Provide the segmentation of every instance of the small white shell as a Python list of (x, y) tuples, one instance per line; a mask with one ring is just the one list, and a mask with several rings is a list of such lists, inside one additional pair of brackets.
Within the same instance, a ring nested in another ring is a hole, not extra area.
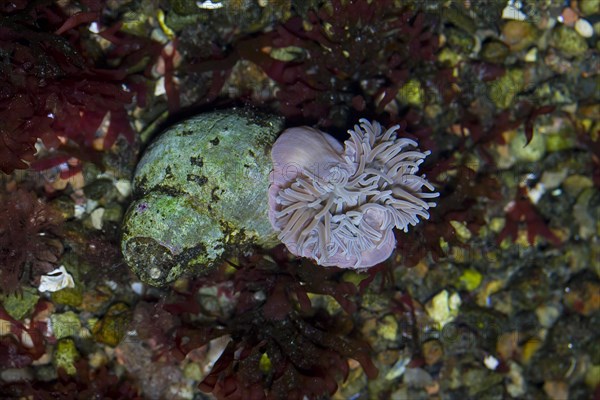
[(206, 1), (197, 1), (196, 4), (198, 8), (202, 9), (206, 9), (210, 10), (222, 8), (223, 4), (219, 2), (213, 2), (209, 0), (204, 0)]
[(62, 264), (60, 267), (56, 269), (45, 275), (42, 275), (40, 285), (38, 289), (41, 292), (55, 292), (67, 287), (71, 288), (75, 287), (74, 281), (72, 276), (68, 273)]
[(516, 5), (511, 3), (510, 1), (507, 5), (503, 10), (502, 15), (502, 19), (515, 20), (519, 21), (523, 21), (527, 19), (527, 15), (520, 10)]

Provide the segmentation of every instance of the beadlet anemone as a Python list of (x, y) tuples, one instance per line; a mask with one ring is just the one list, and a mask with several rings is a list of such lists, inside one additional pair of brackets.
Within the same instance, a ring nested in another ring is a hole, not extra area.
[(440, 196), (422, 174), (418, 175), (419, 166), (430, 152), (418, 150), (415, 140), (397, 137), (398, 124), (384, 131), (379, 123), (361, 119), (360, 124), (349, 130), (350, 137), (343, 146), (331, 135), (309, 127), (289, 128), (274, 143), (271, 154), (274, 166), (269, 189), (269, 219), (279, 238), (293, 255), (315, 259), (319, 265), (346, 268), (366, 268), (386, 260), (392, 253), (396, 243), (393, 231), (394, 227), (405, 231), (419, 222), (419, 218), (429, 219), (428, 209), (436, 205), (430, 199)]

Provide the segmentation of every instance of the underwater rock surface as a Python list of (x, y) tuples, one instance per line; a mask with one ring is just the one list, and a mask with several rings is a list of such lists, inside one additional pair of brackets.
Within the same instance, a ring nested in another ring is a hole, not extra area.
[(270, 155), (271, 146), (283, 126), (283, 120), (274, 116), (258, 113), (253, 110), (233, 109), (203, 114), (181, 122), (165, 131), (147, 150), (138, 164), (133, 181), (134, 199), (124, 218), (121, 248), (127, 264), (146, 284), (162, 286), (172, 282), (186, 272), (208, 272), (229, 252), (238, 252), (254, 244), (268, 247), (278, 243), (267, 215), (267, 194), (269, 183), (269, 173), (272, 167)]

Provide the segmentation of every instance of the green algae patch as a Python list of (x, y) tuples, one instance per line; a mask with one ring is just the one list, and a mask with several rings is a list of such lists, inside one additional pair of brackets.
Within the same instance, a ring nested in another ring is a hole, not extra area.
[(2, 305), (8, 314), (16, 320), (20, 320), (30, 313), (39, 300), (39, 296), (36, 289), (24, 287), (19, 293), (5, 294), (0, 297)]

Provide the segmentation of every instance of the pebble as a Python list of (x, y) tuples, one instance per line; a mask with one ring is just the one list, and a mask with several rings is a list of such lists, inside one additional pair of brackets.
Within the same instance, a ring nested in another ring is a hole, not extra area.
[(544, 383), (543, 388), (549, 398), (553, 400), (563, 400), (569, 398), (569, 387), (567, 383), (563, 381), (557, 381), (549, 380)]
[(404, 379), (404, 383), (411, 387), (419, 388), (423, 388), (432, 384), (433, 380), (431, 376), (428, 372), (421, 368), (408, 368), (405, 373)]
[(92, 225), (95, 229), (100, 230), (102, 229), (103, 223), (102, 217), (103, 217), (105, 210), (104, 208), (100, 207), (98, 208), (97, 208), (92, 212), (90, 216)]
[(131, 193), (131, 185), (130, 181), (123, 179), (121, 179), (116, 181), (115, 186), (117, 190), (123, 197), (128, 197)]
[(547, 171), (543, 172), (540, 182), (542, 183), (547, 190), (551, 190), (559, 187), (566, 178), (569, 172), (567, 169), (561, 169), (557, 171)]
[(523, 373), (522, 367), (520, 367), (516, 362), (509, 361), (510, 368), (508, 373), (507, 378), (505, 383), (508, 394), (513, 397), (519, 397), (523, 396), (526, 392), (526, 385), (525, 380), (522, 373)]
[(392, 315), (388, 315), (384, 317), (379, 326), (378, 332), (382, 338), (388, 340), (392, 341), (396, 340), (398, 331), (398, 324), (396, 319)]
[(592, 26), (590, 22), (585, 19), (581, 18), (575, 23), (575, 24), (574, 28), (579, 35), (585, 38), (589, 38), (593, 36), (594, 32), (593, 26)]
[(567, 26), (572, 27), (578, 19), (579, 18), (577, 14), (572, 8), (568, 7), (566, 7), (558, 18), (560, 22)]
[(520, 10), (516, 5), (511, 2), (509, 2), (502, 12), (502, 19), (515, 20), (522, 21), (526, 19), (527, 19), (527, 15)]
[(444, 290), (439, 293), (428, 302), (425, 307), (429, 316), (443, 327), (445, 325), (453, 320), (458, 314), (461, 302), (460, 296), (456, 292), (450, 295), (447, 290)]
[(207, 0), (203, 1), (197, 1), (196, 4), (198, 8), (212, 10), (221, 8), (225, 5), (224, 4), (219, 2), (213, 2), (210, 0)]
[(600, 13), (600, 2), (597, 0), (579, 0), (578, 3), (578, 7), (581, 13), (585, 16), (587, 16), (595, 14)]
[(406, 368), (412, 359), (409, 357), (401, 357), (388, 372), (385, 377), (386, 380), (393, 380), (401, 376), (406, 372)]
[(563, 25), (558, 27), (553, 30), (550, 43), (564, 55), (569, 58), (580, 56), (584, 54), (588, 49), (588, 45), (584, 37), (583, 37), (572, 28)]
[(561, 310), (555, 306), (543, 304), (536, 308), (535, 312), (538, 320), (543, 328), (550, 328), (558, 318), (561, 314)]
[(495, 370), (500, 363), (499, 362), (494, 356), (490, 355), (487, 355), (484, 360), (484, 364), (487, 368), (491, 370)]
[(523, 133), (518, 133), (511, 141), (509, 145), (513, 156), (518, 160), (522, 162), (531, 162), (531, 163), (539, 161), (545, 153), (545, 141), (541, 134), (534, 134), (531, 141), (527, 144), (527, 139)]
[(426, 365), (433, 365), (440, 361), (443, 355), (443, 349), (442, 345), (439, 341), (434, 339), (435, 340), (430, 340), (422, 344), (422, 351), (425, 361)]
[(578, 196), (577, 201), (573, 208), (573, 216), (574, 220), (579, 226), (578, 234), (585, 240), (590, 239), (596, 232), (596, 226), (593, 208), (590, 207), (590, 202), (593, 198), (595, 194), (595, 189), (586, 189)]
[(509, 46), (511, 50), (516, 52), (525, 49), (536, 41), (538, 34), (536, 28), (528, 22), (519, 20), (509, 20), (504, 26), (502, 30), (502, 36), (505, 44)]
[(533, 47), (527, 52), (524, 58), (525, 61), (528, 62), (536, 62), (537, 60), (538, 51), (536, 47)]
[(6, 383), (24, 381), (29, 381), (33, 379), (32, 373), (29, 369), (23, 368), (10, 368), (8, 369), (4, 369), (0, 374), (0, 380)]

